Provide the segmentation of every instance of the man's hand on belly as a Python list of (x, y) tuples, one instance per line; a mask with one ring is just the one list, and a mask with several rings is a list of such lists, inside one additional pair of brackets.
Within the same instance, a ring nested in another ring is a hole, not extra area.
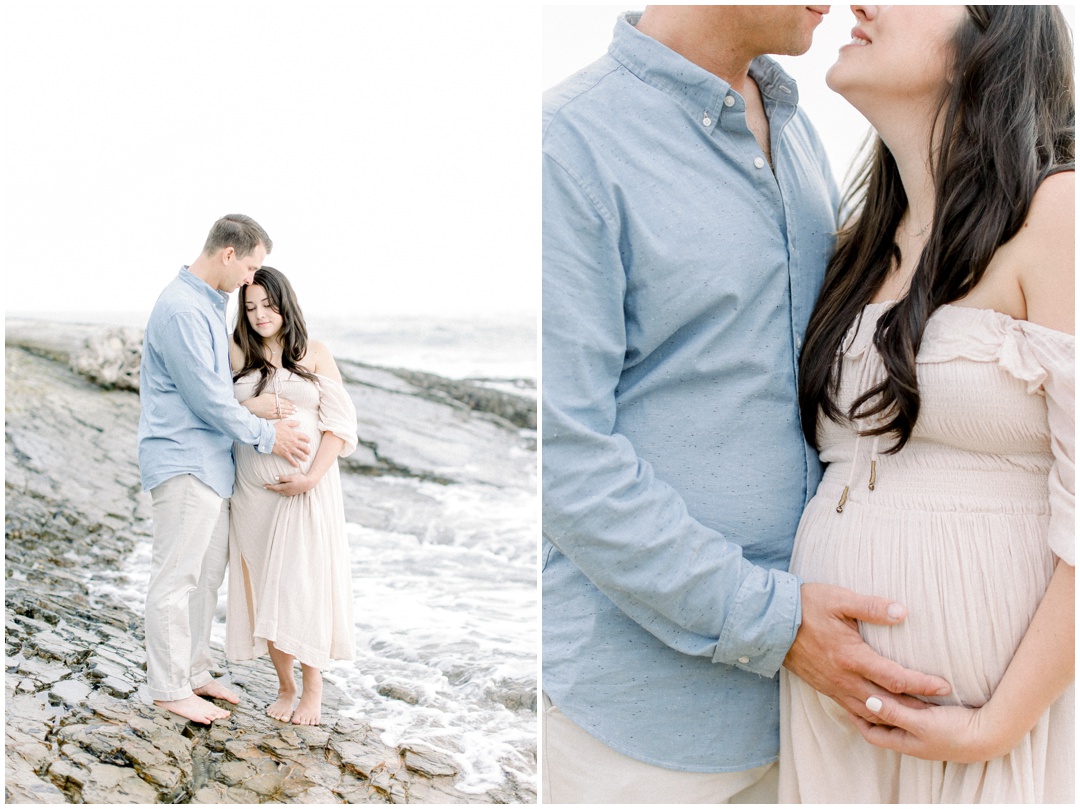
[(295, 467), (299, 467), (302, 462), (306, 460), (310, 452), (310, 440), (307, 435), (294, 429), (300, 427), (300, 421), (279, 421), (274, 423), (276, 438), (272, 453), (286, 460)]
[(867, 698), (884, 690), (897, 695), (899, 700), (916, 700), (898, 695), (942, 696), (951, 692), (949, 684), (942, 678), (908, 669), (876, 653), (862, 639), (857, 628), (857, 621), (888, 625), (899, 624), (906, 616), (906, 608), (887, 599), (859, 594), (841, 587), (805, 582), (800, 589), (802, 604), (802, 623), (784, 662), (785, 667), (820, 692), (831, 698), (847, 711), (870, 721), (880, 721), (864, 705)]

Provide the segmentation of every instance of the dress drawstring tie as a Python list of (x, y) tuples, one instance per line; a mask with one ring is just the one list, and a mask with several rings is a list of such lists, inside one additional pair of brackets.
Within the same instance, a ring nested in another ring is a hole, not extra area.
[[(865, 391), (874, 388), (884, 377), (884, 368), (879, 358), (875, 361), (870, 357), (876, 357), (872, 342), (865, 344), (856, 356), (861, 356), (866, 350), (872, 353), (858, 366), (856, 388)], [(836, 508), (837, 513), (842, 513), (847, 500), (854, 477), (863, 431), (868, 423), (874, 421), (874, 416), (868, 416), (864, 419), (855, 419), (856, 438), (848, 481), (844, 487)], [(876, 472), (880, 435), (875, 435), (871, 446), (868, 490), (873, 491), (876, 485)], [(851, 336), (841, 348), (841, 354), (845, 357), (854, 350), (854, 344), (863, 328), (862, 313), (855, 328), (851, 330)]]
[[(848, 481), (844, 487), (836, 509), (837, 513), (842, 513), (848, 498), (849, 491), (853, 481), (860, 443), (862, 438), (862, 423), (856, 423), (856, 439), (850, 469)], [(870, 464), (870, 472), (868, 484), (868, 490), (874, 491), (876, 483), (876, 465), (878, 457), (878, 449), (880, 436), (875, 436), (871, 447)]]
[(849, 477), (843, 489), (840, 499), (836, 508), (837, 513), (842, 513), (845, 504), (847, 500), (850, 487), (853, 481), (855, 470), (855, 463), (858, 456), (858, 451), (862, 436), (861, 433), (861, 426), (856, 424), (856, 438), (852, 461), (850, 466)]
[(868, 485), (868, 489), (872, 491), (874, 490), (876, 481), (876, 466), (878, 455), (878, 449), (880, 436), (878, 435), (874, 437), (871, 449), (870, 464), (870, 473)]

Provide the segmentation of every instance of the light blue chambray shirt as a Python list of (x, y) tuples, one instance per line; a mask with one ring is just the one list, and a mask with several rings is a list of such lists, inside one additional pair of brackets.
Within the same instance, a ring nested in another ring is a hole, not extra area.
[(152, 311), (145, 332), (140, 372), (141, 415), (138, 433), (138, 453), (143, 489), (150, 490), (174, 476), (191, 473), (225, 499), (232, 495), (235, 474), (232, 452), (233, 441), (255, 446), (260, 453), (271, 453), (275, 438), (274, 425), (253, 415), (234, 398), (225, 318), (228, 295), (213, 288), (184, 267), (160, 295)]
[(786, 571), (799, 517), (820, 478), (820, 463), (801, 433), (796, 387), (798, 349), (834, 243), (837, 196), (823, 147), (797, 103), (797, 86), (771, 59), (759, 58), (751, 66), (771, 124), (772, 170), (746, 124), (744, 101), (727, 83), (634, 29), (638, 14), (619, 19), (608, 55), (545, 94), (543, 126), (543, 688), (558, 708), (597, 739), (636, 759), (676, 770), (723, 772), (751, 768), (777, 759), (778, 744), (778, 671), (800, 624), (799, 580)]

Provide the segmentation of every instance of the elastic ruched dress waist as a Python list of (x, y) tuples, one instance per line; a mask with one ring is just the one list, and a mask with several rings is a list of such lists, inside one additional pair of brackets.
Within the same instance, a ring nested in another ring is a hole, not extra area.
[(989, 468), (946, 466), (936, 467), (921, 459), (914, 474), (910, 459), (903, 460), (883, 455), (876, 459), (874, 487), (870, 489), (871, 467), (869, 456), (856, 458), (853, 475), (850, 461), (829, 463), (816, 495), (839, 502), (846, 485), (848, 490), (844, 508), (859, 504), (931, 511), (949, 511), (1049, 515), (1048, 460), (1042, 465), (1043, 458), (1018, 458), (1016, 468)]

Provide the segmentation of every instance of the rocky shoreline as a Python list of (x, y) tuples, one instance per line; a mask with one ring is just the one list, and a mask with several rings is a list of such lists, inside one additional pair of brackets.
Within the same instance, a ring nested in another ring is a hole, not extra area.
[[(156, 708), (146, 697), (141, 616), (99, 584), (123, 578), (123, 560), (150, 535), (148, 496), (141, 492), (134, 450), (139, 404), (121, 372), (112, 384), (104, 376), (72, 370), (94, 330), (23, 322), (8, 322), (6, 354), (6, 800), (10, 803), (263, 803), (535, 803), (535, 783), (524, 783), (508, 768), (504, 785), (479, 795), (456, 789), (457, 764), (436, 750), (420, 744), (387, 746), (363, 720), (339, 715), (346, 698), (327, 681), (323, 726), (300, 727), (271, 720), (262, 711), (276, 694), (276, 679), (267, 660), (229, 664), (219, 672), (244, 695), (230, 718), (206, 729)], [(499, 481), (522, 476), (520, 457), (535, 451), (535, 437), (521, 428), (536, 403), (499, 393), (507, 407), (484, 413), (450, 392), (462, 383), (423, 386), (421, 378), (350, 363), (342, 369), (359, 413), (379, 414), (360, 418), (361, 449), (342, 466), (346, 502), (357, 501), (348, 520), (376, 526), (381, 518), (377, 509), (350, 495), (372, 476), (410, 476), (439, 481)], [(516, 685), (509, 708), (536, 714), (534, 682)], [(386, 699), (409, 699), (390, 681), (377, 689)]]

